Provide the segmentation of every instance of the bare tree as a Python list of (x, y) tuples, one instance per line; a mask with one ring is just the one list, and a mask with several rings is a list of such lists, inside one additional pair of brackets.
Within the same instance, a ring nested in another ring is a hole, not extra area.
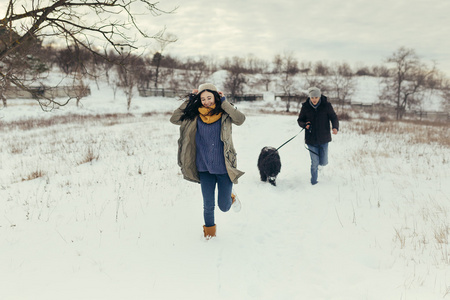
[(76, 102), (76, 106), (78, 107), (82, 98), (90, 94), (89, 87), (85, 84), (83, 79), (85, 73), (83, 72), (76, 72), (75, 77), (74, 75), (73, 92), (75, 94)]
[(372, 70), (371, 72), (375, 75), (373, 76), (380, 77), (385, 77), (385, 78), (390, 76), (390, 72), (388, 67), (384, 65), (374, 65), (373, 67), (372, 65)]
[[(6, 80), (6, 78), (0, 77), (0, 100), (2, 101), (3, 107), (7, 107), (7, 103), (6, 92), (9, 86), (9, 81)], [(7, 72), (5, 66), (6, 68), (6, 64), (2, 62), (0, 62), (0, 71), (4, 73), (6, 73)]]
[(57, 64), (62, 71), (67, 75), (74, 73), (80, 73), (80, 69), (84, 69), (87, 61), (89, 61), (90, 57), (89, 53), (83, 49), (70, 47), (59, 50), (56, 56)]
[(117, 91), (118, 91), (120, 83), (120, 80), (118, 79), (114, 79), (111, 85), (111, 86), (113, 93), (113, 97), (115, 101), (116, 99)]
[[(4, 61), (20, 50), (27, 52), (31, 49), (29, 42), (35, 40), (41, 40), (45, 38), (53, 38), (64, 43), (69, 47), (86, 50), (97, 56), (105, 57), (104, 53), (101, 48), (97, 50), (98, 46), (105, 44), (120, 53), (120, 48), (124, 47), (137, 50), (137, 40), (130, 38), (135, 33), (144, 38), (154, 38), (160, 36), (161, 32), (155, 35), (150, 35), (144, 32), (139, 26), (136, 19), (137, 9), (142, 13), (143, 6), (148, 13), (155, 15), (166, 13), (158, 8), (156, 3), (152, 3), (148, 0), (96, 0), (92, 1), (78, 0), (55, 0), (51, 1), (31, 0), (9, 0), (4, 18), (0, 19), (0, 29), (6, 29), (10, 33), (5, 36), (1, 35), (0, 50), (0, 62)], [(33, 93), (26, 83), (14, 74), (8, 74), (0, 71), (0, 77), (18, 87)], [(49, 104), (43, 107), (66, 105), (70, 99), (64, 102), (58, 102), (53, 99), (47, 99)]]
[(245, 68), (249, 74), (260, 74), (268, 71), (270, 63), (268, 61), (261, 59), (257, 58), (254, 54), (249, 54), (245, 59)]
[(0, 79), (0, 100), (2, 101), (3, 107), (7, 107), (7, 99), (5, 95), (7, 88), (8, 83), (5, 79), (1, 78)]
[(391, 76), (384, 79), (383, 82), (384, 87), (383, 88), (380, 96), (380, 100), (394, 105), (396, 112), (397, 121), (402, 118), (407, 108), (419, 107), (422, 99), (424, 89), (426, 89), (427, 80), (436, 71), (435, 68), (430, 70), (422, 63), (420, 61), (414, 50), (401, 47), (389, 57), (388, 56), (387, 62), (394, 65), (391, 71)]
[(342, 105), (344, 105), (345, 101), (352, 95), (355, 89), (355, 80), (353, 76), (353, 73), (350, 67), (346, 62), (342, 64), (336, 64), (330, 67), (329, 71), (330, 75), (328, 77), (331, 95)]
[[(3, 104), (6, 108), (7, 102), (6, 94), (7, 90), (12, 89), (13, 80), (20, 80), (29, 84), (37, 81), (39, 74), (47, 73), (45, 72), (49, 70), (40, 58), (41, 43), (36, 40), (30, 40), (25, 42), (25, 45), (21, 48), (7, 56), (2, 60), (0, 60), (0, 74), (1, 96)], [(11, 39), (17, 39), (18, 35), (13, 31), (6, 27), (0, 25), (0, 52), (7, 47), (7, 41)], [(24, 51), (24, 47), (29, 47), (31, 51)]]
[(321, 76), (325, 76), (329, 75), (330, 70), (329, 67), (326, 63), (327, 62), (318, 61), (316, 62), (315, 63), (313, 69), (315, 74)]
[(181, 65), (182, 70), (180, 72), (183, 79), (181, 81), (181, 86), (184, 90), (189, 91), (199, 86), (200, 84), (205, 82), (206, 80), (213, 72), (214, 67), (209, 63), (207, 57), (199, 57), (195, 58), (191, 57), (187, 57), (187, 58)]
[(304, 60), (300, 62), (300, 67), (299, 65), (300, 71), (300, 73), (305, 73), (303, 74), (311, 73), (313, 70), (312, 62), (310, 61), (306, 61)]
[(441, 98), (441, 99), (445, 97), (445, 85), (446, 79), (444, 73), (440, 72), (437, 67), (435, 62), (430, 73), (424, 80), (425, 87), (421, 91), (419, 97), (423, 100), (419, 102), (419, 107), (421, 111), (427, 110), (426, 109), (427, 104), (431, 102), (433, 98)]
[(315, 87), (320, 87), (320, 88), (322, 92), (327, 91), (329, 90), (328, 85), (326, 81), (326, 77), (315, 75), (311, 69), (310, 69), (302, 73), (306, 82), (305, 90), (306, 90), (310, 87), (317, 86)]
[(154, 53), (152, 63), (152, 64), (156, 67), (154, 79), (155, 77), (154, 87), (157, 88), (158, 86), (158, 78), (159, 80), (161, 62), (163, 58), (163, 53), (167, 46), (177, 41), (177, 36), (171, 33), (166, 33), (157, 39), (159, 46), (158, 50)]
[(134, 89), (136, 82), (135, 78), (132, 72), (128, 67), (129, 66), (122, 65), (118, 65), (117, 68), (118, 76), (119, 78), (118, 85), (124, 92), (126, 97), (127, 103), (127, 110), (129, 110), (131, 106), (131, 101), (134, 95)]
[(150, 85), (153, 79), (154, 73), (153, 69), (146, 64), (144, 64), (141, 69), (139, 74), (138, 75), (138, 84), (139, 88), (145, 89), (149, 89), (150, 87)]
[(270, 84), (272, 83), (273, 79), (273, 74), (271, 72), (267, 72), (262, 73), (259, 82), (262, 83), (265, 87), (265, 91), (268, 92), (269, 90)]
[(227, 58), (224, 63), (222, 67), (229, 72), (225, 80), (224, 84), (224, 88), (229, 91), (234, 102), (237, 95), (243, 95), (243, 85), (248, 82), (244, 74), (246, 73), (245, 64), (245, 60), (242, 58), (234, 56), (231, 60)]
[(361, 62), (357, 62), (355, 66), (356, 71), (355, 74), (357, 76), (373, 76), (375, 75), (371, 72), (369, 67), (363, 63)]
[(281, 81), (280, 85), (284, 92), (287, 97), (286, 106), (286, 112), (290, 112), (290, 106), (293, 95), (296, 89), (294, 79), (295, 77), (300, 71), (297, 60), (291, 52), (286, 52), (282, 55), (275, 55), (273, 62), (274, 66), (274, 73), (281, 75)]
[(445, 111), (449, 112), (450, 110), (450, 79), (446, 78), (444, 78), (444, 80), (442, 83), (441, 91), (442, 95), (442, 106), (444, 110)]
[(137, 85), (140, 72), (143, 65), (143, 60), (139, 57), (138, 57), (129, 53), (127, 54), (123, 54), (120, 65), (117, 65), (118, 81), (118, 85), (124, 92), (126, 96), (127, 104), (127, 110), (129, 110), (131, 106), (131, 102), (134, 95), (134, 90)]
[(196, 70), (192, 70), (186, 69), (182, 71), (182, 76), (184, 84), (185, 89), (188, 90), (192, 90), (195, 86), (195, 88), (199, 86), (202, 82), (204, 82), (206, 77), (207, 77), (204, 69)]
[(192, 90), (195, 86), (195, 88), (199, 86), (201, 83), (205, 81), (205, 79), (211, 75), (205, 67), (201, 66), (197, 67), (199, 68), (196, 67), (192, 69), (186, 69), (182, 71), (183, 82), (185, 83), (184, 89), (188, 90)]
[(211, 74), (215, 72), (219, 69), (219, 63), (216, 57), (212, 56), (201, 56), (200, 58), (205, 64), (208, 71)]
[(270, 62), (269, 62), (265, 60), (258, 60), (256, 59), (252, 61), (252, 73), (256, 73), (260, 76), (259, 77), (255, 83), (257, 85), (264, 85), (265, 89), (265, 91), (269, 91), (270, 84), (271, 84), (274, 79), (273, 74), (271, 69), (270, 71)]

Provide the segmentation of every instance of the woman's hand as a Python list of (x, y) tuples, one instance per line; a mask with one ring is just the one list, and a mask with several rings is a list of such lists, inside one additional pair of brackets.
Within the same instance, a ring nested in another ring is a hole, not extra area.
[(218, 91), (218, 93), (220, 97), (221, 102), (224, 102), (226, 98), (223, 92), (222, 91)]
[(194, 94), (198, 94), (198, 89), (193, 89), (192, 92)]

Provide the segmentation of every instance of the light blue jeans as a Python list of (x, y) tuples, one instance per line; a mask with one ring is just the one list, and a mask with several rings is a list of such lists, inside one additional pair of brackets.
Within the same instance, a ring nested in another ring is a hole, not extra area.
[(218, 205), (221, 211), (226, 212), (231, 208), (232, 200), (231, 196), (233, 184), (229, 178), (228, 174), (211, 174), (208, 172), (199, 172), (200, 181), (203, 198), (204, 218), (206, 228), (215, 225), (214, 211), (215, 207), (215, 189), (217, 183), (218, 189)]
[(310, 151), (311, 163), (311, 184), (315, 185), (318, 181), (318, 166), (324, 166), (328, 164), (328, 143), (317, 145), (312, 145), (308, 144), (308, 148), (312, 151)]

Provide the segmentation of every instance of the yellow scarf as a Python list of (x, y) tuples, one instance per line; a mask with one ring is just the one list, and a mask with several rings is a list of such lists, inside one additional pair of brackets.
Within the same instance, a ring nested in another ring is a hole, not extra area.
[(211, 124), (217, 121), (221, 118), (222, 114), (222, 112), (219, 113), (214, 115), (209, 115), (210, 112), (215, 108), (215, 104), (212, 105), (212, 106), (208, 108), (203, 106), (199, 107), (198, 110), (200, 114), (199, 115), (201, 119), (204, 123)]

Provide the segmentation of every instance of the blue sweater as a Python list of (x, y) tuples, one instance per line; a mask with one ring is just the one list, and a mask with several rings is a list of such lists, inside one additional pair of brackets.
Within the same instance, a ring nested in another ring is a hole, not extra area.
[(225, 174), (227, 173), (224, 156), (224, 145), (221, 139), (221, 119), (211, 124), (204, 123), (199, 116), (197, 123), (196, 144), (196, 165), (199, 172), (208, 172), (211, 174)]

